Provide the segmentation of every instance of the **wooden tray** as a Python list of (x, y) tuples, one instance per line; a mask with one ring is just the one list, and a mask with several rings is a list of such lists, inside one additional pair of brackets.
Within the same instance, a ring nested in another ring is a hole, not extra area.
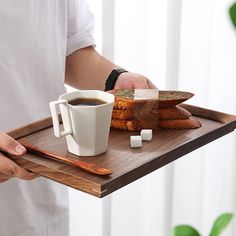
[[(138, 149), (131, 149), (129, 146), (129, 137), (136, 132), (126, 132), (118, 130), (111, 130), (109, 140), (109, 149), (106, 153), (93, 157), (75, 157), (83, 161), (93, 162), (101, 166), (112, 169), (114, 173), (109, 176), (99, 176), (88, 173), (78, 168), (67, 165), (59, 162), (35, 155), (27, 154), (20, 158), (14, 158), (15, 161), (25, 168), (47, 178), (88, 193), (98, 197), (103, 197), (151, 172), (160, 168), (190, 152), (200, 147), (233, 131), (236, 127), (236, 116), (231, 115), (209, 110), (198, 107), (182, 104), (181, 106), (188, 110), (202, 122), (202, 128), (191, 130), (162, 130), (154, 133), (152, 141), (143, 143), (143, 147)], [(46, 119), (9, 132), (10, 135), (17, 139), (41, 148), (70, 158), (76, 156), (68, 153), (66, 143), (64, 138), (58, 138), (54, 137), (51, 118)]]

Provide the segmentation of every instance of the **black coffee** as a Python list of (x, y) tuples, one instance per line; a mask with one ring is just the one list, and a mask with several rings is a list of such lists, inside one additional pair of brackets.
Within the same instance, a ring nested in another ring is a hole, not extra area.
[(74, 106), (96, 106), (101, 105), (106, 103), (105, 101), (95, 98), (79, 98), (75, 99), (68, 101), (68, 103)]

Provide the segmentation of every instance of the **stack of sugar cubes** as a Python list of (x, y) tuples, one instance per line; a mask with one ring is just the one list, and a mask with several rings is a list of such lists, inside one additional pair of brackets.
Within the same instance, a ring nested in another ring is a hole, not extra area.
[(142, 147), (142, 141), (151, 141), (152, 137), (152, 130), (150, 129), (142, 129), (141, 131), (141, 135), (131, 136), (130, 137), (130, 145), (132, 148), (141, 147)]

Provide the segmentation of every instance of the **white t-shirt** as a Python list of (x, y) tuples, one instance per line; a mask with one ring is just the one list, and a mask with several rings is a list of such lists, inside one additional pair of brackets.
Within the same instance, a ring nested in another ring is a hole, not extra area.
[[(0, 11), (0, 130), (7, 131), (26, 124), (50, 116), (48, 102), (58, 99), (59, 95), (65, 92), (64, 82), (65, 64), (66, 56), (81, 48), (94, 44), (93, 31), (94, 19), (88, 7), (87, 3), (83, 0), (7, 0), (1, 2)], [(4, 183), (0, 184), (0, 236), (69, 236), (68, 196), (67, 189), (63, 186), (47, 179), (41, 178), (31, 181), (25, 181), (16, 179), (12, 179)]]

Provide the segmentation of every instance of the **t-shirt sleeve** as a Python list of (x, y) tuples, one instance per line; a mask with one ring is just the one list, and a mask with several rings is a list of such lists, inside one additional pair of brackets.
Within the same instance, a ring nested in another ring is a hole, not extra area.
[(71, 54), (77, 50), (88, 46), (95, 46), (94, 33), (94, 17), (92, 13), (86, 0), (68, 0), (67, 13), (67, 56)]

